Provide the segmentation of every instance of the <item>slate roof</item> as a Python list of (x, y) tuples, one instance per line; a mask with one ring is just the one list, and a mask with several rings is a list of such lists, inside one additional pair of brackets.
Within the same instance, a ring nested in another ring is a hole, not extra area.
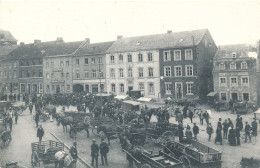
[(109, 42), (94, 43), (90, 43), (86, 44), (75, 52), (75, 55), (89, 55), (100, 54), (104, 54), (114, 42), (115, 41), (111, 41)]
[(248, 54), (250, 52), (256, 52), (257, 50), (255, 46), (244, 44), (238, 44), (234, 45), (227, 45), (219, 46), (219, 47), (215, 55), (214, 59), (228, 58), (232, 58), (232, 54), (235, 53), (236, 53), (237, 58), (240, 57), (249, 57)]
[(4, 30), (0, 30), (0, 41), (11, 41), (16, 42), (17, 41), (9, 31)]
[(0, 46), (0, 59), (5, 59), (9, 53), (16, 49), (18, 46), (16, 45), (13, 45), (9, 46)]
[[(185, 31), (179, 32), (165, 33), (163, 34), (149, 35), (133, 37), (122, 38), (115, 41), (113, 45), (107, 50), (107, 53), (111, 53), (137, 51), (147, 50), (154, 49), (173, 48), (188, 46), (198, 45), (200, 42), (203, 36), (208, 30), (206, 29), (202, 29), (200, 30)], [(194, 41), (192, 37), (192, 35), (194, 37)]]

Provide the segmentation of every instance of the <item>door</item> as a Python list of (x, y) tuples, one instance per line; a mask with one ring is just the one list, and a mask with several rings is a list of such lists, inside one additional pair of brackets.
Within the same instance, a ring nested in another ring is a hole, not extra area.
[(89, 93), (89, 85), (87, 83), (85, 86), (85, 92)]
[(29, 95), (30, 93), (30, 84), (27, 84), (27, 91)]
[(131, 98), (131, 90), (133, 90), (133, 86), (129, 86), (128, 89), (128, 94)]
[(243, 100), (245, 101), (249, 101), (249, 93), (243, 93)]
[(237, 101), (238, 100), (238, 96), (237, 93), (231, 93), (231, 96), (233, 100)]
[(176, 82), (175, 85), (175, 95), (176, 99), (182, 99), (183, 97), (183, 86), (181, 82)]
[(60, 93), (60, 85), (56, 85), (56, 93)]

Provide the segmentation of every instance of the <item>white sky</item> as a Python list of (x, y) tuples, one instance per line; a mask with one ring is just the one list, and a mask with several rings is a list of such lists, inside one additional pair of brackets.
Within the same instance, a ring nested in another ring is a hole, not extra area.
[(31, 43), (35, 39), (39, 39), (43, 41), (49, 41), (54, 40), (58, 37), (62, 37), (66, 42), (71, 41), (79, 41), (90, 37), (91, 43), (116, 40), (116, 35), (122, 35), (126, 37), (150, 34), (166, 33), (167, 30), (180, 31), (208, 28), (217, 45), (245, 43), (256, 43), (260, 38), (260, 1), (256, 0), (216, 1), (212, 0), (202, 1), (195, 0), (191, 1), (184, 0), (166, 1), (142, 1), (140, 2), (134, 1), (73, 1), (21, 1), (4, 1), (0, 2), (0, 28), (11, 32), (17, 40), (27, 43)]

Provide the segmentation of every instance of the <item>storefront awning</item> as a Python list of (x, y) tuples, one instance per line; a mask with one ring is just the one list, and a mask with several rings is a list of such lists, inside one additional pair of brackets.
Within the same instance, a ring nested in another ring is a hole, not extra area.
[(212, 97), (216, 95), (217, 93), (217, 91), (213, 92), (211, 92), (206, 96)]
[(100, 97), (98, 96), (104, 97), (111, 96), (111, 94), (105, 93), (98, 93), (94, 96)]
[(140, 105), (142, 104), (139, 102), (134, 101), (130, 100), (126, 100), (122, 102), (125, 103), (130, 104), (135, 106)]
[(153, 99), (152, 98), (140, 97), (141, 98), (137, 99), (138, 101), (145, 102), (149, 102)]
[(129, 96), (123, 95), (117, 95), (115, 98), (115, 99), (124, 100)]

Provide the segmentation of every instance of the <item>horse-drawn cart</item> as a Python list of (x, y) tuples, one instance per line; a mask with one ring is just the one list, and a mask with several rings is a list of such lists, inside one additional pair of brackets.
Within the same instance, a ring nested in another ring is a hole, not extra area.
[(42, 164), (50, 164), (55, 163), (55, 164), (59, 161), (55, 158), (55, 154), (59, 151), (64, 151), (64, 145), (63, 143), (50, 140), (49, 141), (35, 142), (31, 144), (32, 151), (31, 158), (31, 163), (32, 167), (34, 167), (41, 164), (39, 163), (42, 162), (44, 163)]
[(197, 168), (206, 168), (210, 167), (219, 168), (221, 167), (221, 152), (218, 151), (206, 145), (192, 139), (191, 144), (186, 144), (173, 141), (166, 143), (168, 144), (164, 147), (164, 151), (170, 155), (175, 157), (182, 161), (186, 168), (196, 167)]

